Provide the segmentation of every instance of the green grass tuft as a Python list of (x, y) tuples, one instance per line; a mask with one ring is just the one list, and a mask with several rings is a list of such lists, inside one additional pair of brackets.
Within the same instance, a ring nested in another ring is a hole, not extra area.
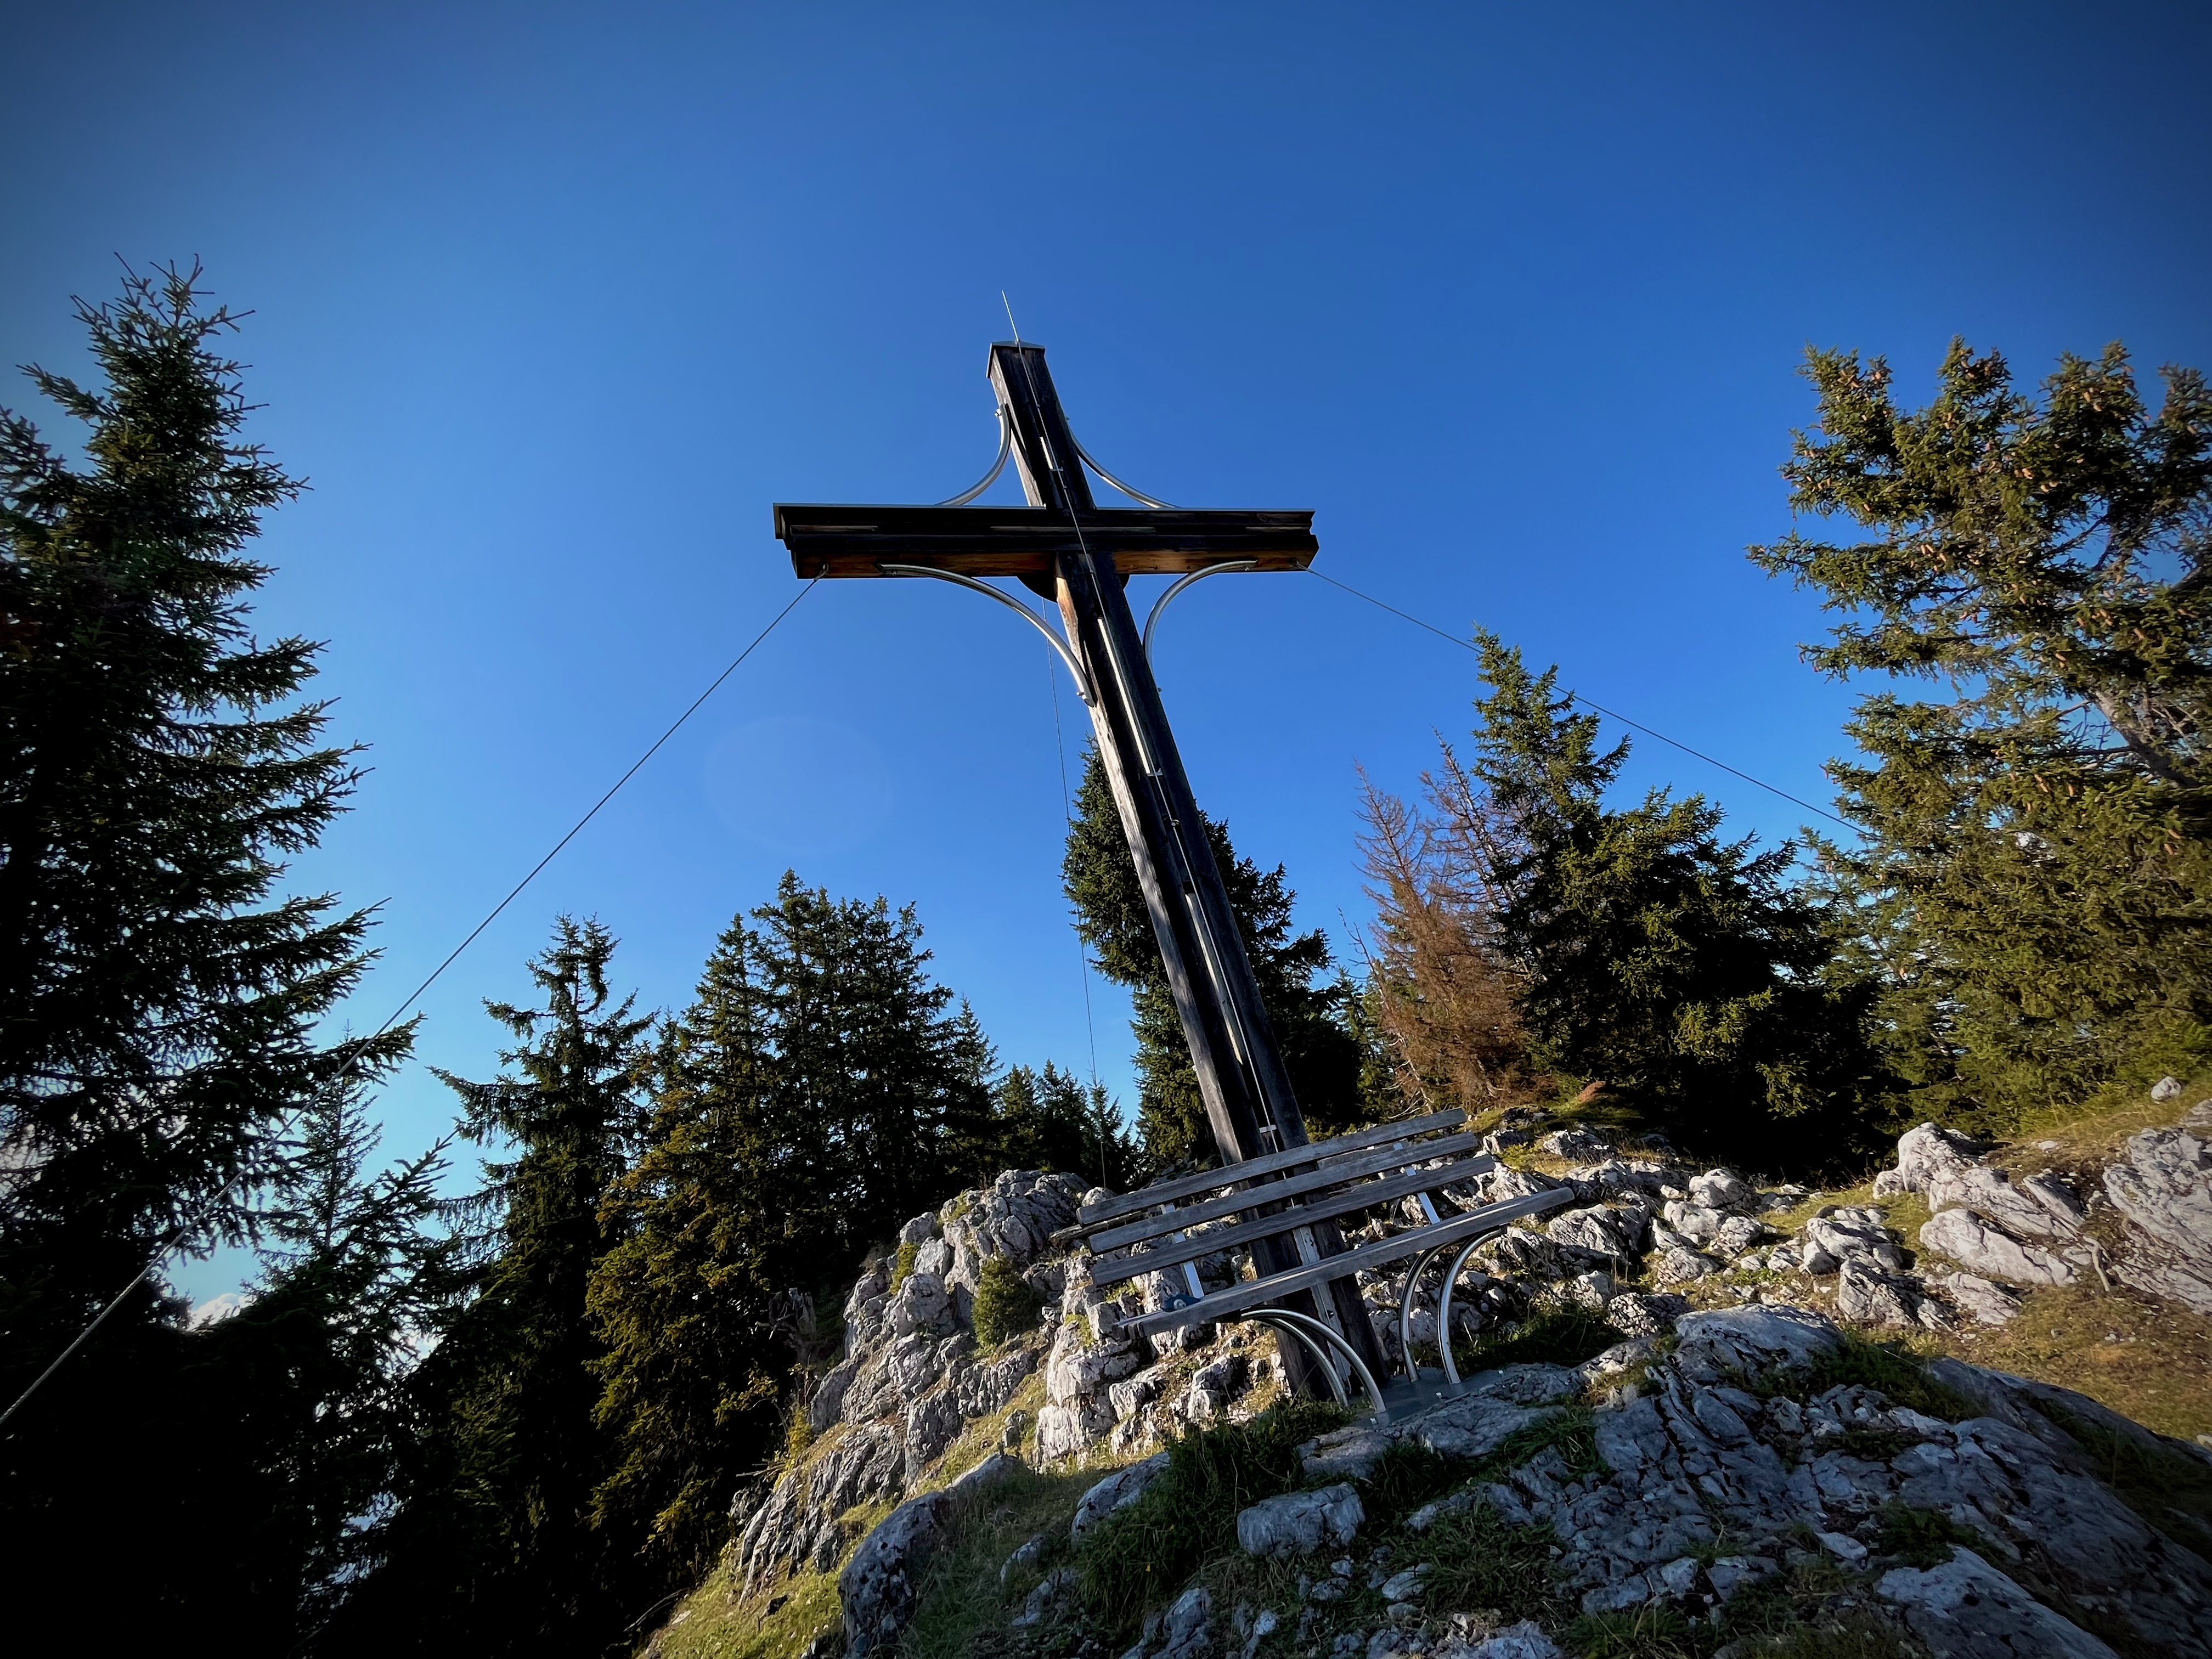
[(1571, 1607), (1558, 1589), (1552, 1553), (1559, 1540), (1548, 1524), (1510, 1525), (1486, 1503), (1439, 1518), (1415, 1545), (1407, 1546), (1393, 1564), (1401, 1567), (1426, 1559), (1433, 1569), (1424, 1588), (1425, 1604), (1433, 1612), (1479, 1609), (1491, 1613), (1503, 1624), (1531, 1618), (1554, 1626)]
[(1661, 1605), (1628, 1612), (1582, 1615), (1566, 1632), (1567, 1645), (1587, 1659), (1700, 1659), (1710, 1649), (1705, 1632), (1695, 1632), (1681, 1614)]
[(1885, 1506), (1880, 1516), (1880, 1533), (1875, 1553), (1899, 1558), (1905, 1565), (1925, 1571), (1950, 1560), (1953, 1546), (1959, 1545), (1989, 1554), (1989, 1544), (1972, 1528), (1958, 1523), (1943, 1513), (1893, 1502)]
[(890, 1293), (895, 1295), (916, 1268), (920, 1246), (913, 1243), (902, 1243), (897, 1250), (890, 1286)]
[(1361, 1499), (1371, 1528), (1377, 1529), (1395, 1524), (1402, 1517), (1453, 1489), (1466, 1478), (1469, 1467), (1465, 1462), (1443, 1455), (1418, 1440), (1409, 1438), (1395, 1441), (1388, 1448), (1360, 1485)]
[(1245, 1507), (1306, 1485), (1297, 1447), (1346, 1421), (1346, 1413), (1337, 1407), (1305, 1401), (1285, 1401), (1243, 1424), (1231, 1423), (1181, 1436), (1169, 1449), (1170, 1464), (1136, 1503), (1105, 1519), (1085, 1539), (1079, 1553), (1081, 1595), (1094, 1615), (1117, 1632), (1133, 1626), (1147, 1607), (1168, 1601), (1232, 1536), (1237, 1515)]
[(1554, 1416), (1516, 1431), (1501, 1443), (1498, 1449), (1468, 1471), (1474, 1479), (1499, 1480), (1547, 1449), (1556, 1448), (1564, 1457), (1570, 1480), (1600, 1471), (1604, 1467), (1595, 1448), (1595, 1416), (1587, 1407), (1571, 1406)]
[[(899, 1641), (899, 1659), (964, 1659), (1009, 1650), (1008, 1620), (1046, 1573), (1066, 1564), (1068, 1523), (1083, 1492), (1098, 1478), (1097, 1473), (1046, 1474), (1022, 1468), (989, 1487), (958, 1499), (948, 1543), (932, 1557), (918, 1589), (915, 1614)], [(1046, 1543), (1038, 1561), (1000, 1575), (1015, 1548), (1041, 1534)]]
[(1021, 1278), (1009, 1256), (996, 1255), (986, 1258), (981, 1266), (972, 1310), (973, 1330), (978, 1344), (988, 1348), (1038, 1327), (1044, 1297)]
[(1950, 1422), (1960, 1422), (1982, 1414), (1981, 1407), (1965, 1395), (1929, 1376), (1922, 1359), (1899, 1346), (1874, 1342), (1852, 1332), (1843, 1332), (1840, 1346), (1820, 1356), (1808, 1366), (1778, 1373), (1765, 1382), (1765, 1390), (1803, 1402), (1835, 1386), (1849, 1384), (1863, 1385), (1882, 1393), (1891, 1402)]

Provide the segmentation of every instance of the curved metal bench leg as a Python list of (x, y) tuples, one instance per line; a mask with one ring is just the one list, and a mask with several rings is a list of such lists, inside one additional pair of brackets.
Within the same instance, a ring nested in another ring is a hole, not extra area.
[(1462, 1391), (1462, 1384), (1452, 1351), (1449, 1321), (1452, 1296), (1459, 1274), (1479, 1246), (1502, 1235), (1505, 1229), (1500, 1228), (1469, 1241), (1451, 1263), (1440, 1296), (1437, 1313), (1439, 1346), (1449, 1392), (1456, 1395)]
[(1388, 1422), (1389, 1413), (1382, 1391), (1372, 1373), (1355, 1347), (1347, 1340), (1319, 1320), (1304, 1314), (1280, 1308), (1268, 1310), (1274, 1318), (1290, 1320), (1343, 1353), (1369, 1394), (1376, 1422)]
[(1408, 1380), (1418, 1385), (1419, 1380), (1418, 1369), (1413, 1359), (1410, 1334), (1410, 1314), (1419, 1279), (1431, 1262), (1450, 1247), (1446, 1245), (1431, 1248), (1415, 1257), (1408, 1271), (1401, 1301), (1398, 1326), (1403, 1361)]
[(1242, 1322), (1264, 1323), (1291, 1335), (1310, 1352), (1330, 1387), (1335, 1403), (1348, 1409), (1348, 1398), (1331, 1354), (1310, 1335), (1295, 1325), (1279, 1321), (1273, 1316), (1274, 1310), (1260, 1310), (1243, 1315)]

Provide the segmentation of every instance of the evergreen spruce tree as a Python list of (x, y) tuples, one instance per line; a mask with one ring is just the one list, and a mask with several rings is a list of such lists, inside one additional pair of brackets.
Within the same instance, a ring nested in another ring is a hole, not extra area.
[(777, 1183), (785, 1220), (769, 1255), (769, 1270), (779, 1284), (810, 1286), (856, 1262), (890, 1216), (901, 1218), (938, 1203), (995, 1164), (988, 1083), (996, 1062), (973, 1014), (927, 973), (930, 955), (911, 905), (893, 912), (885, 900), (837, 900), (786, 872), (773, 902), (726, 933), (720, 948), (746, 997), (759, 999), (771, 1055), (780, 1146), (790, 1152)]
[(726, 1538), (731, 1492), (770, 1454), (791, 1359), (772, 1337), (791, 1260), (787, 1182), (814, 1175), (823, 1146), (799, 1101), (778, 1092), (773, 1012), (758, 975), (757, 941), (739, 919), (709, 959), (691, 1008), (665, 1025), (653, 1068), (653, 1105), (645, 1151), (606, 1200), (623, 1237), (594, 1270), (588, 1298), (605, 1348), (596, 1418), (615, 1443), (613, 1466), (594, 1494), (594, 1516), (611, 1548), (645, 1547), (653, 1560), (675, 1577), (699, 1574)]
[(654, 1072), (655, 1104), (647, 1151), (611, 1194), (605, 1212), (623, 1236), (594, 1273), (591, 1304), (606, 1347), (598, 1417), (614, 1443), (614, 1465), (597, 1492), (597, 1513), (618, 1550), (640, 1539), (658, 1570), (678, 1578), (711, 1559), (726, 1538), (730, 1492), (773, 1451), (781, 1399), (815, 1352), (809, 1309), (847, 1283), (864, 1251), (897, 1223), (1003, 1166), (987, 1084), (994, 1060), (971, 1012), (931, 978), (913, 908), (832, 897), (786, 873), (774, 902), (732, 923), (708, 963), (692, 1006), (666, 1029)]
[(1469, 778), (1504, 833), (1489, 836), (1490, 937), (1525, 975), (1519, 1014), (1536, 1065), (1595, 1081), (1693, 1147), (1759, 1167), (1814, 1167), (1871, 1147), (1883, 1126), (1889, 1081), (1868, 1044), (1868, 986), (1847, 975), (1828, 975), (1834, 950), (1821, 908), (1785, 880), (1796, 850), (1789, 844), (1754, 853), (1751, 840), (1720, 840), (1721, 811), (1698, 795), (1675, 801), (1662, 789), (1624, 809), (1605, 804), (1629, 745), (1601, 748), (1598, 720), (1556, 692), (1556, 669), (1534, 676), (1494, 635), (1477, 634), (1486, 692)]
[(612, 1454), (594, 1419), (599, 1386), (594, 1368), (606, 1352), (586, 1306), (592, 1272), (619, 1240), (620, 1206), (603, 1207), (636, 1150), (642, 1125), (638, 1094), (649, 1020), (611, 990), (607, 971), (616, 941), (599, 922), (561, 918), (551, 945), (528, 966), (544, 999), (540, 1007), (486, 1003), (517, 1044), (501, 1054), (503, 1074), (486, 1083), (438, 1073), (462, 1098), (458, 1133), (493, 1150), (478, 1191), (444, 1206), (475, 1257), (437, 1346), (414, 1381), (423, 1424), (385, 1564), (333, 1645), (351, 1648), (469, 1645), (481, 1651), (595, 1651), (633, 1608), (637, 1567), (592, 1535), (592, 1500)]
[[(1102, 763), (1094, 749), (1089, 756), (1062, 865), (1065, 890), (1074, 908), (1077, 930), (1101, 971), (1132, 991), (1140, 1098), (1138, 1133), (1153, 1168), (1214, 1156), (1196, 1079), (1127, 845)], [(1291, 918), (1295, 896), (1280, 866), (1268, 872), (1236, 854), (1225, 826), (1207, 818), (1204, 824), (1297, 1100), (1316, 1138), (1361, 1121), (1362, 1054), (1346, 1020), (1344, 981), (1334, 978), (1316, 983), (1333, 963), (1326, 937), (1318, 930), (1294, 935)]]
[[(300, 699), (318, 650), (306, 639), (256, 640), (246, 601), (270, 572), (245, 555), (263, 516), (299, 487), (246, 438), (240, 367), (216, 349), (235, 319), (207, 305), (195, 270), (125, 278), (116, 302), (80, 306), (100, 383), (28, 370), (36, 390), (81, 426), (82, 465), (72, 464), (18, 413), (0, 419), (0, 1395), (12, 1401), (173, 1237), (194, 1253), (250, 1237), (256, 1200), (287, 1176), (286, 1114), (349, 1079), (368, 1080), (406, 1050), (405, 1029), (368, 1041), (321, 1041), (316, 1029), (365, 968), (366, 912), (343, 912), (330, 895), (279, 896), (287, 858), (312, 847), (357, 781), (352, 751), (324, 744), (325, 704)], [(286, 1569), (241, 1568), (231, 1539), (198, 1521), (210, 1492), (195, 1482), (186, 1419), (167, 1413), (208, 1370), (157, 1275), (137, 1291), (9, 1425), (0, 1447), (0, 1560), (46, 1605), (100, 1607), (111, 1638), (176, 1617), (235, 1579), (242, 1597), (287, 1579)], [(118, 1514), (172, 1544), (120, 1576), (83, 1540), (107, 1534)]]
[(1893, 1063), (1916, 1084), (1915, 1109), (2001, 1132), (2029, 1107), (2075, 1101), (2123, 1071), (2184, 1070), (2212, 1049), (2211, 851), (2212, 595), (2206, 561), (2212, 517), (2212, 392), (2197, 371), (2167, 368), (2162, 407), (2152, 414), (2118, 344), (2094, 362), (2068, 356), (2036, 398), (2015, 389), (2004, 359), (1954, 343), (1927, 408), (1899, 409), (1886, 361), (1821, 350), (1808, 355), (1820, 416), (1784, 468), (1794, 509), (1869, 532), (1848, 544), (1796, 533), (1751, 553), (1762, 568), (1815, 589), (1847, 620), (1808, 659), (1835, 678), (1869, 672), (1929, 685), (1925, 699), (1881, 690), (1862, 699), (1849, 730), (1865, 757), (1830, 766), (1863, 843), (1823, 847), (1838, 896), (1864, 919), (1859, 959), (1880, 981)]
[(1136, 1175), (1136, 1146), (1102, 1085), (1085, 1088), (1075, 1076), (1048, 1060), (1041, 1069), (1014, 1066), (994, 1085), (992, 1092), (997, 1164), (1006, 1167), (1076, 1173), (1092, 1183), (1119, 1190)]
[(328, 1090), (301, 1114), (289, 1164), (263, 1217), (264, 1269), (241, 1311), (193, 1332), (187, 1340), (183, 1398), (170, 1402), (179, 1421), (189, 1421), (205, 1482), (197, 1525), (228, 1542), (232, 1572), (212, 1599), (241, 1647), (288, 1651), (309, 1643), (339, 1610), (353, 1583), (380, 1563), (414, 1420), (407, 1387), (422, 1336), (436, 1321), (456, 1240), (435, 1225), (444, 1146), (378, 1170), (371, 1164), (380, 1137), (356, 1088)]

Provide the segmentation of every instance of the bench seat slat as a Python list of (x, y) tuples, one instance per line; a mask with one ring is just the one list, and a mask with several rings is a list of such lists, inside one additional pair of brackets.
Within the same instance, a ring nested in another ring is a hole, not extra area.
[(1386, 1123), (1323, 1141), (1270, 1153), (1231, 1165), (1171, 1180), (1079, 1209), (1079, 1218), (1086, 1228), (1188, 1196), (1389, 1141), (1456, 1127), (1466, 1120), (1464, 1111), (1452, 1110), (1420, 1118)]
[(1240, 1282), (1188, 1304), (1121, 1322), (1118, 1329), (1134, 1335), (1147, 1337), (1239, 1312), (1316, 1285), (1433, 1248), (1466, 1239), (1522, 1217), (1538, 1213), (1575, 1200), (1574, 1188), (1553, 1188), (1495, 1204), (1434, 1225), (1425, 1225), (1264, 1279)]
[[(1155, 1249), (1105, 1264), (1093, 1264), (1093, 1284), (1101, 1286), (1125, 1282), (1157, 1270), (1268, 1237), (1289, 1234), (1299, 1227), (1397, 1200), (1414, 1193), (1436, 1190), (1488, 1170), (1495, 1162), (1486, 1157), (1459, 1161), (1442, 1170), (1419, 1170), (1379, 1182), (1363, 1182), (1340, 1193), (1325, 1194), (1313, 1201), (1232, 1226), (1165, 1243)], [(1273, 1188), (1255, 1188), (1255, 1194), (1273, 1194)]]
[[(1466, 1133), (1403, 1146), (1389, 1146), (1357, 1154), (1276, 1182), (1265, 1182), (1199, 1204), (1118, 1224), (1091, 1235), (1088, 1247), (1094, 1252), (1109, 1250), (1312, 1191), (1393, 1169), (1472, 1151), (1481, 1144), (1480, 1134)], [(1468, 1162), (1468, 1174), (1494, 1167), (1495, 1161), (1486, 1155)]]

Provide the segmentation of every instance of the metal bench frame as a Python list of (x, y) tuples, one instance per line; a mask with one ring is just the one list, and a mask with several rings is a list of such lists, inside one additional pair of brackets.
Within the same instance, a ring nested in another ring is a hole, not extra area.
[[(1450, 1302), (1457, 1279), (1475, 1251), (1513, 1221), (1573, 1201), (1572, 1188), (1551, 1188), (1462, 1212), (1439, 1212), (1442, 1189), (1499, 1167), (1486, 1152), (1467, 1156), (1480, 1138), (1460, 1131), (1466, 1114), (1452, 1111), (1387, 1124), (1162, 1182), (1080, 1208), (1078, 1224), (1054, 1235), (1055, 1243), (1084, 1243), (1094, 1255), (1133, 1245), (1152, 1246), (1094, 1267), (1093, 1287), (1099, 1291), (1180, 1266), (1187, 1291), (1153, 1312), (1123, 1320), (1103, 1295), (1092, 1314), (1101, 1336), (1116, 1329), (1146, 1338), (1206, 1322), (1247, 1321), (1269, 1326), (1297, 1340), (1314, 1355), (1339, 1404), (1349, 1404), (1334, 1356), (1340, 1355), (1367, 1391), (1376, 1420), (1389, 1419), (1382, 1389), (1354, 1346), (1323, 1320), (1280, 1303), (1286, 1297), (1413, 1255), (1399, 1309), (1401, 1345), (1409, 1379), (1419, 1382), (1409, 1336), (1412, 1306), (1421, 1276), (1432, 1263), (1456, 1248), (1438, 1304), (1439, 1345), (1449, 1392), (1462, 1388), (1449, 1340)], [(1320, 1255), (1307, 1228), (1412, 1197), (1422, 1213), (1421, 1224), (1329, 1256)], [(1297, 1244), (1300, 1266), (1207, 1292), (1194, 1265), (1200, 1258), (1288, 1237)], [(1189, 1228), (1231, 1217), (1241, 1218), (1225, 1227), (1193, 1234)]]

